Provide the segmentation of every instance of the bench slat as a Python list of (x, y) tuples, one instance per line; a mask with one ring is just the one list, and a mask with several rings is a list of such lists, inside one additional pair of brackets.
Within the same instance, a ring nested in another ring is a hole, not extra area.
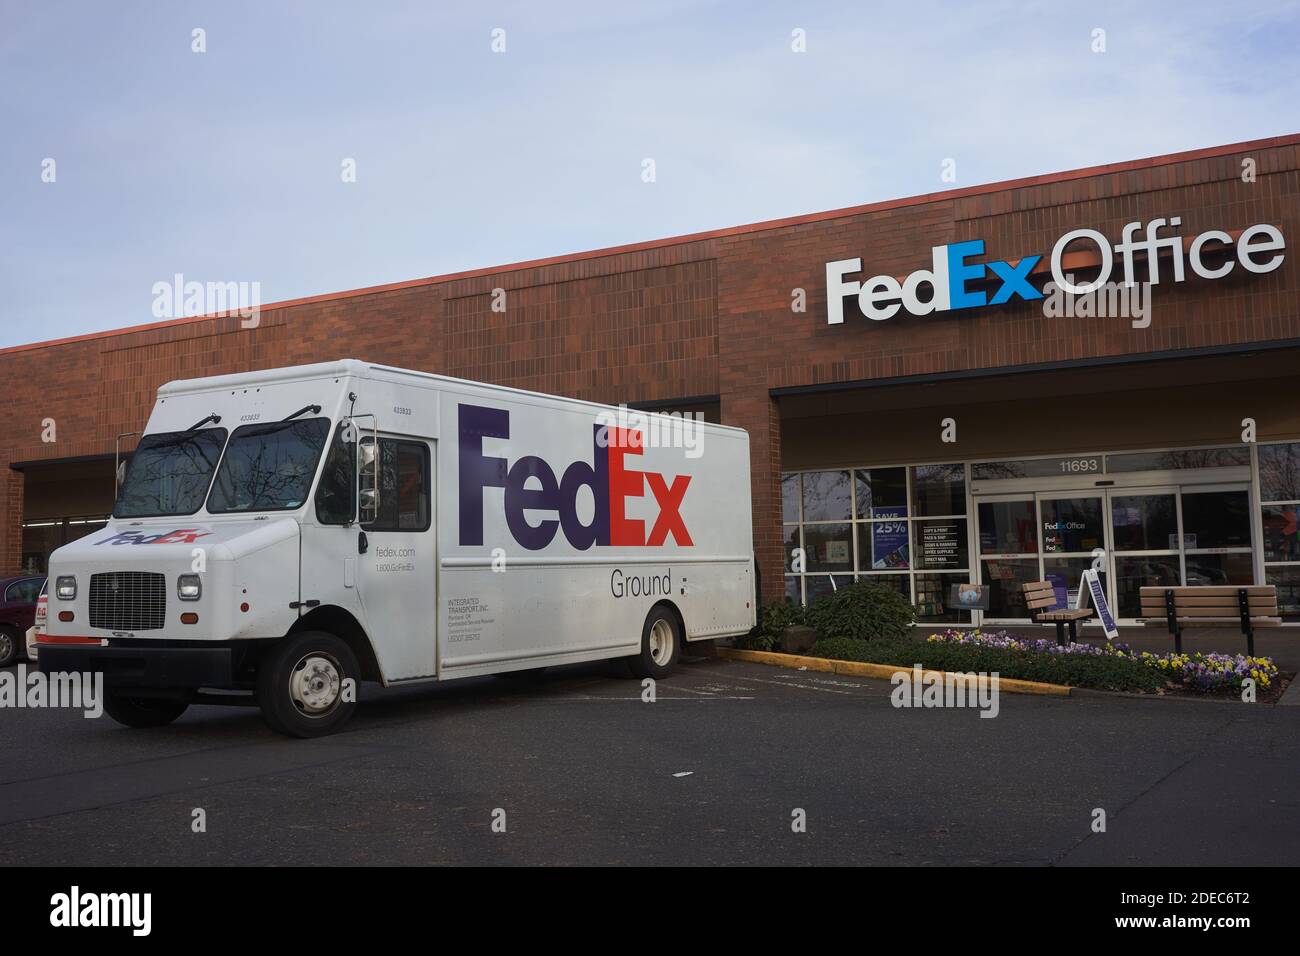
[(1144, 586), (1140, 588), (1141, 597), (1145, 599), (1150, 595), (1157, 595), (1163, 602), (1165, 590), (1173, 590), (1176, 599), (1181, 593), (1190, 596), (1217, 597), (1231, 596), (1235, 598), (1239, 590), (1244, 587), (1248, 596), (1276, 597), (1276, 585), (1252, 585), (1249, 586)]
[(1050, 608), (1055, 606), (1057, 598), (1053, 595), (1040, 598), (1032, 598), (1026, 601), (1028, 607), (1032, 610), (1036, 610), (1042, 608)]
[[(1187, 624), (1190, 628), (1228, 626), (1240, 626), (1240, 617), (1199, 618), (1187, 619), (1180, 616), (1179, 620)], [(1251, 617), (1250, 620), (1253, 627), (1273, 627), (1282, 625), (1282, 619), (1277, 617)], [(1163, 617), (1138, 619), (1145, 626), (1159, 626), (1167, 624), (1167, 619)]]
[[(1203, 606), (1187, 607), (1175, 606), (1175, 616), (1179, 618), (1192, 619), (1236, 616), (1240, 617), (1239, 610), (1236, 605), (1223, 604), (1216, 606)], [(1142, 616), (1151, 617), (1162, 616), (1166, 613), (1163, 605), (1157, 606), (1143, 605)], [(1274, 616), (1277, 610), (1275, 604), (1267, 608), (1259, 607), (1253, 607), (1249, 609), (1252, 616)]]
[[(1238, 599), (1237, 595), (1217, 597), (1193, 595), (1174, 595), (1175, 607), (1198, 607), (1238, 606)], [(1248, 596), (1247, 601), (1249, 607), (1276, 606), (1276, 598), (1271, 596)], [(1164, 607), (1164, 596), (1158, 598), (1144, 594), (1141, 599), (1142, 606)]]
[(1063, 610), (1045, 612), (1039, 615), (1039, 621), (1058, 621), (1083, 620), (1093, 617), (1093, 611), (1086, 609), (1067, 609)]

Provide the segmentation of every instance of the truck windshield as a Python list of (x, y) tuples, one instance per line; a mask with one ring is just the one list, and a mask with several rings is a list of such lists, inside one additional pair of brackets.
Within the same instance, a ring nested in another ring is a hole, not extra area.
[(216, 476), (208, 503), (208, 510), (213, 513), (282, 510), (292, 510), (302, 505), (307, 498), (329, 427), (329, 420), (324, 417), (244, 426), (234, 431)]
[(132, 457), (113, 512), (114, 517), (123, 518), (190, 515), (199, 509), (207, 493), (213, 472), (228, 434), (225, 428), (209, 428), (195, 431), (149, 434), (141, 439)]

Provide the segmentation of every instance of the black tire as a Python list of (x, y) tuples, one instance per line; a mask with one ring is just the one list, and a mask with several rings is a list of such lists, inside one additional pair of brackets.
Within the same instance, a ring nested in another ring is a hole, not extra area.
[(125, 726), (135, 728), (145, 728), (162, 726), (172, 723), (189, 707), (189, 701), (159, 698), (140, 698), (113, 692), (105, 692), (104, 711), (115, 721)]
[(676, 616), (669, 607), (660, 606), (651, 610), (644, 624), (640, 653), (627, 659), (634, 676), (641, 679), (652, 678), (657, 680), (667, 677), (680, 657), (683, 639)]
[(25, 648), (23, 638), (12, 628), (5, 626), (0, 628), (0, 667), (10, 666), (25, 656)]
[[(336, 732), (350, 719), (356, 708), (355, 696), (361, 677), (356, 657), (344, 641), (328, 632), (303, 632), (283, 639), (259, 662), (257, 678), (257, 699), (263, 718), (271, 728), (285, 735), (303, 738), (319, 737)], [(346, 700), (345, 684), (349, 679), (352, 683), (352, 700)]]

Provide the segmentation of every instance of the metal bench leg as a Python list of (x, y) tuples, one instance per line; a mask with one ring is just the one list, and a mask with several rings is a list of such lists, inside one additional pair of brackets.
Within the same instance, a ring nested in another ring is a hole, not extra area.
[(1166, 589), (1165, 598), (1168, 630), (1173, 634), (1176, 653), (1182, 654), (1181, 631), (1175, 608), (1174, 593), (1172, 589)]
[(1058, 646), (1065, 646), (1064, 627), (1064, 622), (1058, 621), (1055, 622), (1056, 632), (1056, 638)]
[(1076, 621), (1072, 620), (1069, 623), (1070, 643), (1078, 643)]
[(1238, 590), (1239, 608), (1243, 632), (1247, 640), (1247, 652), (1250, 657), (1255, 656), (1253, 636), (1253, 623), (1251, 619), (1247, 591), (1243, 588)]

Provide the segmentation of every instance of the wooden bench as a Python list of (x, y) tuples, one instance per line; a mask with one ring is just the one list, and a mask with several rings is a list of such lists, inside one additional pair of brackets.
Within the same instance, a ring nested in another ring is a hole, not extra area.
[(1066, 608), (1054, 609), (1057, 602), (1055, 586), (1050, 581), (1040, 581), (1023, 584), (1024, 596), (1032, 621), (1037, 624), (1055, 624), (1057, 643), (1062, 646), (1066, 644), (1065, 629), (1068, 624), (1069, 642), (1074, 643), (1077, 639), (1077, 623), (1090, 619), (1094, 615), (1091, 610)]
[(1181, 638), (1183, 626), (1237, 626), (1246, 638), (1248, 656), (1254, 656), (1254, 630), (1258, 627), (1280, 626), (1282, 622), (1278, 614), (1276, 585), (1256, 585), (1252, 586), (1144, 586), (1140, 588), (1141, 614), (1144, 624), (1164, 624), (1173, 635), (1177, 654), (1182, 652)]

